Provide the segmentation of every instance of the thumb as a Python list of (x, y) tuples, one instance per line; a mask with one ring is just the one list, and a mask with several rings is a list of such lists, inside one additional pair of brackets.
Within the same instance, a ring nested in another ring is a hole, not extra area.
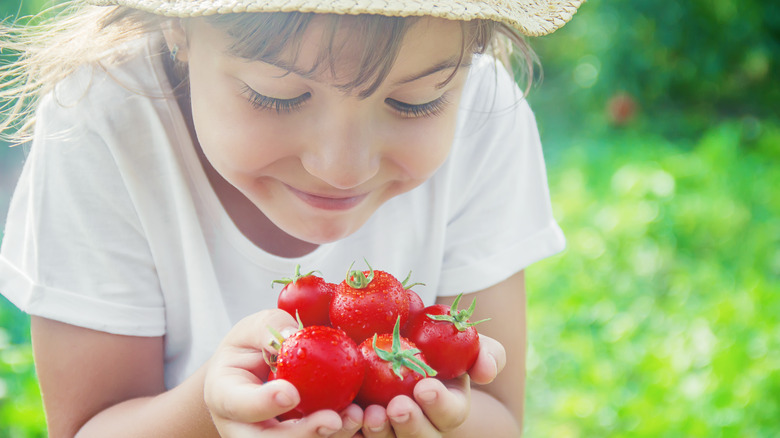
[(476, 362), (468, 372), (472, 381), (478, 384), (487, 384), (493, 381), (506, 364), (506, 351), (502, 344), (496, 340), (487, 336), (480, 334), (480, 349)]

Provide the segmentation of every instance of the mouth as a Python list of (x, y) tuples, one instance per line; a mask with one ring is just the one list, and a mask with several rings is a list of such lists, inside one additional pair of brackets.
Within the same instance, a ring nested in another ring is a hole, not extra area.
[(288, 185), (285, 185), (289, 190), (305, 203), (313, 207), (318, 209), (335, 211), (351, 209), (359, 204), (367, 197), (368, 193), (359, 195), (343, 197), (324, 195), (320, 195), (302, 191)]

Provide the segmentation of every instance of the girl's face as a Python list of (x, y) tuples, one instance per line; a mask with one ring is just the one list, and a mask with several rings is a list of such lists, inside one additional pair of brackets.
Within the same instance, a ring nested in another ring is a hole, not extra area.
[[(454, 66), (461, 54), (462, 33), (460, 23), (438, 19), (421, 19), (409, 29), (392, 70), (376, 91), (367, 97), (358, 96), (359, 90), (345, 92), (336, 86), (352, 80), (360, 53), (349, 48), (355, 37), (347, 25), (336, 34), (336, 46), (344, 47), (332, 68), (326, 61), (313, 74), (307, 74), (319, 61), (323, 28), (315, 18), (304, 35), (298, 52), (284, 53), (277, 65), (237, 57), (229, 54), (230, 38), (203, 20), (195, 20), (190, 28), (187, 53), (193, 119), (198, 141), (208, 161), (221, 176), (239, 190), (275, 225), (290, 236), (315, 244), (331, 242), (348, 236), (362, 226), (377, 209), (390, 198), (412, 190), (430, 177), (447, 157), (454, 134), (458, 104), (467, 73), (468, 58), (456, 70)], [(453, 79), (445, 85), (440, 85), (455, 72)]]

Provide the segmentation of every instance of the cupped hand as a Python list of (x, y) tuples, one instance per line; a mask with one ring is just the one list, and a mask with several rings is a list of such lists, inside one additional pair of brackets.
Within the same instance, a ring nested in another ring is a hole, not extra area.
[(404, 395), (393, 398), (386, 408), (376, 405), (368, 406), (365, 411), (362, 432), (366, 438), (417, 437), (438, 437), (460, 425), (468, 415), (470, 404), (469, 376), (464, 376), (445, 382), (432, 378), (422, 379), (414, 388), (414, 399)]
[(434, 378), (426, 378), (417, 383), (414, 389), (414, 399), (404, 396), (398, 396), (391, 400), (386, 409), (377, 405), (368, 406), (364, 413), (362, 433), (365, 438), (417, 438), (438, 437), (459, 427), (468, 417), (470, 410), (470, 383), (485, 384), (492, 382), (506, 364), (506, 353), (504, 348), (498, 341), (480, 334), (480, 352), (475, 363), (466, 375), (444, 382)]
[(227, 438), (260, 437), (317, 437), (348, 438), (357, 433), (362, 424), (363, 414), (361, 409), (355, 405), (348, 406), (341, 414), (331, 410), (318, 411), (297, 420), (278, 421), (276, 417), (294, 408), (300, 401), (299, 393), (292, 384), (284, 380), (262, 381), (270, 370), (262, 352), (269, 354), (276, 353), (271, 345), (274, 338), (268, 326), (285, 335), (297, 329), (297, 323), (287, 312), (277, 309), (258, 312), (243, 319), (230, 330), (209, 362), (204, 384), (204, 399), (213, 421), (221, 436)]

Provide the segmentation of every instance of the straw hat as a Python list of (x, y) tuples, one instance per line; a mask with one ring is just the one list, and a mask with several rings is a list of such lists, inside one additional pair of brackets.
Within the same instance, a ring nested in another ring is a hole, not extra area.
[(456, 20), (488, 19), (508, 24), (527, 36), (538, 36), (551, 33), (568, 22), (584, 0), (323, 0), (86, 0), (91, 4), (104, 6), (113, 5), (121, 5), (154, 13), (160, 15), (175, 17), (191, 17), (216, 14), (248, 12), (303, 12), (349, 14), (373, 14), (389, 16), (431, 16)]

